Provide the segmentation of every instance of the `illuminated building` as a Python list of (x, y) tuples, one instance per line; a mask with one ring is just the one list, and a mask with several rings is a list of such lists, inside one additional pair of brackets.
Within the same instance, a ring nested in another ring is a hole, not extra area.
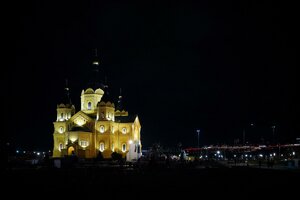
[[(76, 155), (80, 158), (96, 158), (101, 151), (103, 158), (111, 158), (111, 154), (114, 152), (121, 153), (127, 160), (131, 160), (139, 158), (141, 154), (141, 136), (140, 138), (141, 127), (139, 119), (137, 115), (131, 117), (122, 107), (122, 96), (120, 95), (116, 106), (111, 100), (106, 100), (108, 95), (106, 91), (107, 86), (94, 84), (94, 89), (89, 87), (82, 91), (81, 96), (81, 110), (75, 113), (75, 107), (71, 102), (69, 95), (69, 89), (67, 85), (65, 89), (67, 100), (63, 103), (57, 105), (57, 115), (56, 120), (54, 123), (54, 131), (53, 136), (54, 142), (53, 153), (53, 157), (60, 157)], [(99, 61), (93, 61), (94, 72), (98, 73)]]

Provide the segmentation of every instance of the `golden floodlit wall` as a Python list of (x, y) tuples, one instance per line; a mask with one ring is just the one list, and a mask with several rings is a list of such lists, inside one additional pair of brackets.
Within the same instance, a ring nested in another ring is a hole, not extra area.
[[(95, 158), (100, 152), (104, 158), (111, 158), (111, 154), (114, 152), (120, 153), (125, 158), (138, 158), (141, 154), (141, 140), (140, 136), (141, 126), (138, 117), (130, 118), (128, 112), (124, 110), (120, 111), (115, 109), (114, 103), (101, 101), (101, 98), (105, 95), (103, 89), (97, 89), (94, 91), (91, 87), (81, 92), (81, 110), (76, 113), (74, 105), (59, 104), (57, 107), (57, 118), (54, 124), (54, 131), (53, 136), (54, 142), (53, 153), (53, 157), (77, 156), (83, 158)], [(138, 146), (139, 151), (136, 150)]]

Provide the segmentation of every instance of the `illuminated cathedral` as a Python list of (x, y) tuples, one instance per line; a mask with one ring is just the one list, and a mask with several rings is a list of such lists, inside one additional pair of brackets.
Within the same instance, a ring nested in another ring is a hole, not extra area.
[[(93, 80), (95, 84), (91, 84), (81, 92), (81, 105), (80, 110), (76, 112), (75, 107), (72, 103), (69, 94), (69, 89), (66, 85), (65, 92), (67, 97), (65, 101), (57, 105), (57, 115), (56, 120), (54, 123), (54, 131), (53, 136), (54, 142), (53, 153), (53, 157), (76, 156), (80, 158), (96, 158), (100, 154), (105, 158), (111, 158), (112, 153), (115, 152), (122, 154), (122, 157), (130, 161), (137, 159), (141, 156), (141, 138), (140, 134), (141, 130), (141, 125), (137, 115), (131, 115), (122, 107), (122, 98), (121, 93), (115, 105), (109, 97), (108, 99), (107, 85), (101, 83), (97, 84), (97, 80)], [(97, 59), (92, 62), (94, 77), (98, 78), (99, 70), (99, 63)]]

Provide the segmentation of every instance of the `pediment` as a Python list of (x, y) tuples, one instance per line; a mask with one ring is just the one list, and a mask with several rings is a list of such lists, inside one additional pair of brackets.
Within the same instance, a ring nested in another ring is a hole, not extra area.
[(78, 112), (70, 118), (70, 122), (71, 121), (79, 126), (82, 126), (88, 123), (93, 121), (93, 119), (84, 113), (85, 112), (80, 111)]

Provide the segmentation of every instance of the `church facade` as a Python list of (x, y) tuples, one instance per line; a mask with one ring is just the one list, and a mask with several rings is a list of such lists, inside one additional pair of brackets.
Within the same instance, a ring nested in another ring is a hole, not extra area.
[[(54, 142), (53, 153), (54, 158), (76, 155), (80, 158), (96, 158), (100, 154), (105, 158), (111, 158), (112, 153), (115, 152), (122, 154), (122, 157), (131, 160), (138, 159), (141, 155), (141, 125), (137, 115), (131, 116), (129, 115), (128, 111), (122, 110), (111, 101), (105, 101), (103, 97), (106, 95), (102, 88), (87, 88), (81, 92), (81, 109), (77, 113), (75, 110), (75, 106), (70, 102), (57, 105), (57, 115), (56, 120), (54, 123), (54, 129), (53, 138)], [(120, 101), (123, 96), (119, 96)]]

